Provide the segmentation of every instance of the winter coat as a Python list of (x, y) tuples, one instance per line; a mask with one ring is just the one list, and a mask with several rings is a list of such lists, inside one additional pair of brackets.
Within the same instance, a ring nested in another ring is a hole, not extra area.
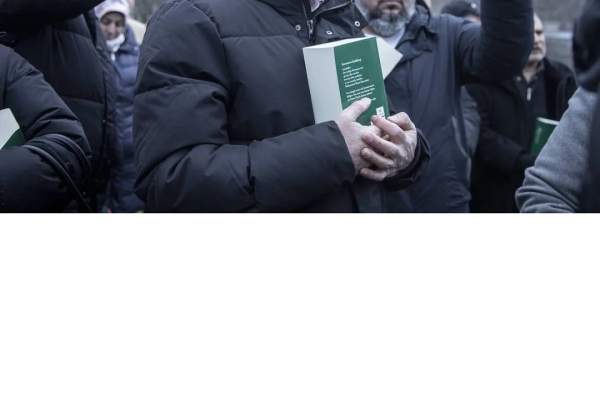
[(308, 0), (173, 0), (165, 3), (152, 18), (143, 44), (135, 103), (134, 124), (139, 192), (146, 201), (146, 210), (200, 212), (223, 211), (257, 211), (382, 212), (384, 189), (399, 189), (413, 183), (429, 157), (421, 139), (418, 156), (410, 170), (383, 185), (355, 177), (355, 170), (343, 137), (334, 121), (315, 125), (302, 50), (306, 46), (360, 35), (364, 21), (350, 0), (330, 0), (312, 15)]
[[(588, 0), (581, 15), (576, 24), (574, 35), (574, 57), (578, 78), (583, 88), (593, 92), (600, 92), (600, 41), (600, 0)], [(596, 114), (591, 129), (591, 135), (589, 149), (589, 163), (585, 186), (582, 195), (582, 210), (586, 212), (600, 212), (600, 101), (595, 110)]]
[(516, 199), (522, 213), (573, 213), (582, 211), (582, 193), (588, 169), (589, 151), (591, 136), (591, 129), (594, 116), (594, 112), (599, 100), (596, 94), (581, 88), (575, 94), (569, 102), (569, 107), (561, 121), (536, 160), (535, 165), (527, 170), (524, 182), (517, 192)]
[(456, 140), (454, 122), (462, 123), (461, 88), (464, 84), (480, 81), (500, 82), (517, 74), (526, 63), (532, 46), (533, 34), (533, 12), (530, 0), (482, 0), (482, 26), (449, 15), (431, 16), (428, 11), (421, 7), (406, 28), (406, 32), (396, 48), (404, 57), (387, 79), (386, 86), (394, 110), (407, 112), (417, 127), (421, 129), (431, 146), (431, 163), (420, 180), (405, 192), (388, 195), (388, 207), (390, 211), (409, 212), (468, 212), (470, 196), (466, 174), (467, 158), (460, 152)]
[(578, 79), (584, 89), (594, 92), (599, 91), (600, 85), (600, 43), (598, 40), (600, 37), (600, 0), (587, 0), (580, 16), (576, 23), (573, 42), (575, 67), (578, 75)]
[[(45, 81), (42, 75), (11, 49), (0, 45), (0, 110), (10, 109), (24, 134), (27, 144), (41, 149), (51, 154), (65, 169), (80, 190), (89, 174), (90, 149), (81, 125), (77, 119), (51, 87)], [(55, 169), (43, 156), (23, 146), (2, 149), (0, 153), (0, 212), (51, 212), (62, 211), (74, 198)]]
[(112, 212), (137, 212), (143, 210), (143, 203), (135, 193), (135, 171), (133, 137), (133, 107), (134, 91), (138, 68), (139, 52), (139, 47), (132, 30), (128, 28), (126, 32), (125, 42), (115, 54), (113, 64), (115, 69), (117, 81), (115, 120), (116, 137), (111, 149), (111, 173), (107, 198), (106, 207)]
[(108, 155), (109, 141), (113, 139), (112, 95), (114, 88), (113, 72), (104, 41), (96, 18), (92, 9), (102, 0), (0, 0), (0, 43), (11, 47), (45, 75), (46, 79), (80, 120), (83, 126), (92, 149), (94, 176), (93, 192), (104, 192), (109, 170)]
[[(474, 161), (472, 178), (473, 212), (516, 212), (515, 192), (523, 181), (525, 169), (533, 165), (535, 158), (529, 153), (535, 129), (535, 117), (527, 105), (525, 97), (513, 79), (496, 86), (488, 85), (476, 85), (469, 88), (477, 101), (481, 115), (481, 134)], [(540, 74), (545, 89), (547, 118), (559, 121), (568, 106), (568, 102), (576, 89), (576, 81), (570, 69), (561, 64), (545, 60), (543, 70)]]

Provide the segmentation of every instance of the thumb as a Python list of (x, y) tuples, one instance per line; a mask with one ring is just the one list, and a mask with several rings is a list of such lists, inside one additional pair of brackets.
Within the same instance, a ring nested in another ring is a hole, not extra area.
[(348, 120), (355, 121), (368, 109), (371, 104), (371, 98), (364, 98), (357, 101), (344, 110), (343, 114)]

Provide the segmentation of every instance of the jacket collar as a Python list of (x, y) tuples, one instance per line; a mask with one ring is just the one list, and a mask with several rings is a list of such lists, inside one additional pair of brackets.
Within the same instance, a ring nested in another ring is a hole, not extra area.
[[(571, 95), (567, 95), (570, 89), (575, 90), (577, 86), (574, 74), (565, 66), (545, 58), (537, 81), (541, 81), (544, 83), (546, 99), (546, 106), (549, 118), (559, 120), (562, 115), (567, 108), (566, 104)], [(515, 78), (494, 85), (509, 94), (519, 98), (523, 98), (517, 86)]]
[(283, 15), (295, 15), (303, 13), (303, 0), (257, 0), (270, 6), (278, 12)]
[[(536, 75), (538, 79), (542, 79), (550, 89), (558, 87), (560, 83), (566, 80), (574, 80), (575, 78), (571, 70), (564, 66), (547, 58), (544, 58), (539, 67)], [(520, 77), (522, 80), (522, 73), (520, 73), (511, 80), (503, 81), (499, 86), (504, 88), (507, 90), (514, 90), (514, 84)]]
[(421, 6), (417, 6), (417, 11), (407, 26), (405, 34), (398, 44), (397, 48), (403, 55), (402, 64), (414, 59), (426, 52), (431, 52), (434, 48), (435, 37), (437, 37), (437, 29), (435, 22), (427, 8)]
[(130, 54), (135, 52), (139, 47), (133, 31), (128, 25), (125, 34), (125, 41), (119, 50), (121, 52)]
[(437, 29), (433, 23), (429, 10), (424, 7), (419, 5), (417, 6), (415, 14), (411, 20), (408, 24), (405, 35), (403, 37), (402, 42), (407, 41), (412, 41), (418, 38), (422, 30), (430, 34), (437, 34)]
[[(310, 11), (310, 0), (257, 0), (270, 6), (282, 15), (291, 16), (300, 15), (304, 17), (305, 9)], [(350, 0), (326, 0), (316, 12), (320, 12), (337, 7), (346, 3), (350, 4)]]

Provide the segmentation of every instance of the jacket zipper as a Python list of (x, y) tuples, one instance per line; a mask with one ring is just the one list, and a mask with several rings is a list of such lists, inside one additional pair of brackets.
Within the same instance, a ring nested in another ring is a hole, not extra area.
[(312, 18), (307, 20), (307, 24), (308, 30), (309, 41), (312, 45), (313, 41), (314, 33), (314, 18), (313, 20)]

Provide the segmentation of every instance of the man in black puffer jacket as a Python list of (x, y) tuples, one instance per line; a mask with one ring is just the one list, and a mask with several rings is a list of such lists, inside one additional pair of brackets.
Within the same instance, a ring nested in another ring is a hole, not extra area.
[(534, 47), (528, 63), (519, 75), (512, 79), (496, 85), (488, 84), (476, 84), (469, 87), (469, 91), (478, 103), (481, 119), (481, 133), (473, 164), (472, 179), (472, 212), (517, 213), (515, 194), (523, 182), (526, 169), (534, 165), (536, 155), (530, 151), (535, 132), (537, 118), (543, 118), (559, 121), (568, 107), (568, 103), (577, 87), (574, 73), (568, 67), (546, 58), (546, 45), (542, 21), (535, 15), (535, 36)]
[[(142, 47), (134, 114), (134, 137), (136, 145), (139, 192), (149, 211), (231, 212), (256, 211), (379, 212), (383, 210), (383, 189), (402, 189), (414, 181), (428, 160), (427, 146), (422, 138), (417, 138), (414, 126), (406, 116), (395, 116), (396, 123), (378, 119), (375, 125), (389, 135), (394, 134), (400, 142), (396, 144), (376, 136), (371, 140), (352, 118), (365, 109), (364, 103), (356, 103), (338, 120), (315, 125), (302, 50), (306, 46), (362, 35), (363, 19), (350, 0), (310, 1), (306, 0), (173, 0), (165, 3), (152, 19)], [(372, 174), (362, 160), (376, 167), (380, 172)]]
[(62, 211), (74, 198), (69, 186), (58, 173), (46, 156), (40, 155), (39, 149), (50, 155), (66, 172), (78, 188), (82, 189), (84, 182), (89, 176), (89, 163), (90, 149), (81, 125), (77, 119), (51, 87), (44, 80), (42, 75), (11, 49), (0, 46), (0, 110), (10, 109), (24, 134), (27, 146), (18, 146), (0, 150), (0, 212), (47, 212)]
[(92, 8), (102, 0), (0, 0), (0, 43), (13, 49), (44, 74), (47, 81), (56, 91), (81, 122), (92, 149), (93, 176), (90, 191), (99, 194), (104, 193), (109, 171), (109, 144), (114, 134), (112, 97), (114, 88), (114, 76), (104, 41)]

